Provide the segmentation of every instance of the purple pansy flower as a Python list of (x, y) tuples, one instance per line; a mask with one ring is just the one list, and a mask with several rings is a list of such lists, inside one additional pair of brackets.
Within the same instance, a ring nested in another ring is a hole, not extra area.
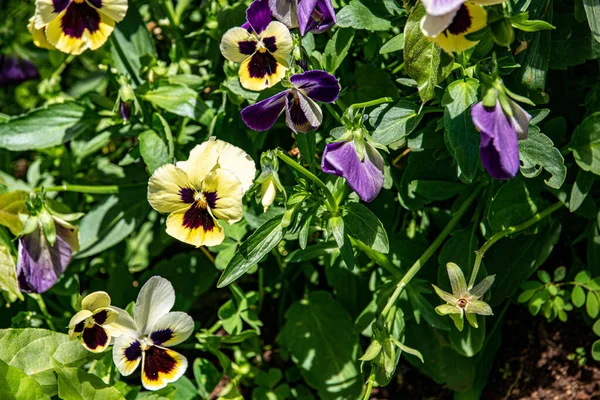
[(367, 142), (364, 142), (364, 159), (361, 161), (355, 144), (353, 139), (336, 142), (326, 145), (323, 155), (322, 162), (322, 170), (326, 173), (344, 177), (352, 189), (357, 193), (361, 200), (366, 202), (370, 202), (375, 199), (383, 187), (384, 179), (384, 160), (380, 153), (371, 145)]
[(35, 79), (39, 77), (38, 71), (34, 64), (29, 61), (7, 56), (0, 55), (0, 86), (5, 86), (13, 84), (17, 84), (27, 80)]
[(286, 25), (290, 29), (298, 27), (302, 36), (308, 32), (319, 33), (323, 33), (333, 26), (336, 22), (336, 18), (335, 11), (330, 0), (269, 0), (269, 4), (273, 16), (278, 20)]
[(516, 103), (509, 99), (512, 116), (505, 114), (499, 100), (494, 107), (485, 107), (481, 101), (471, 108), (472, 121), (481, 134), (480, 155), (483, 165), (490, 175), (496, 179), (505, 180), (513, 178), (517, 173), (520, 167), (518, 139), (526, 139), (531, 116)]
[(291, 76), (290, 80), (292, 87), (269, 98), (244, 108), (241, 114), (243, 121), (252, 129), (262, 131), (269, 129), (276, 121), (282, 111), (286, 109), (286, 125), (296, 133), (304, 133), (318, 128), (322, 121), (322, 112), (316, 101), (330, 103), (336, 100), (340, 91), (340, 87), (336, 77), (324, 71), (314, 70)]
[(53, 247), (47, 240), (41, 227), (37, 227), (34, 231), (20, 238), (18, 246), (17, 276), (20, 290), (24, 292), (42, 293), (50, 289), (64, 272), (71, 260), (72, 252), (78, 249), (77, 233), (76, 228), (67, 223), (62, 224), (55, 222), (56, 240)]

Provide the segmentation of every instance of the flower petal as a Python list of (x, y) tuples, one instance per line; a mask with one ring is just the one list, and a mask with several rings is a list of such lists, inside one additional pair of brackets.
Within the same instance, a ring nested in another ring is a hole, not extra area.
[(52, 50), (56, 48), (50, 44), (47, 40), (45, 32), (45, 27), (37, 29), (35, 27), (35, 17), (31, 17), (29, 21), (28, 28), (29, 31), (32, 35), (33, 42), (36, 46), (40, 48)]
[(109, 308), (105, 308), (103, 309), (99, 309), (93, 314), (92, 318), (95, 323), (99, 325), (106, 325), (111, 324), (118, 319), (118, 313), (116, 310)]
[(469, 291), (470, 296), (471, 296), (476, 299), (478, 299), (482, 297), (489, 289), (492, 285), (495, 279), (495, 275), (489, 275), (482, 280)]
[(92, 312), (88, 310), (81, 310), (72, 317), (69, 323), (69, 336), (72, 338), (77, 336), (82, 333), (84, 328), (85, 320), (92, 315)]
[(467, 308), (467, 312), (482, 315), (493, 315), (493, 312), (491, 307), (486, 303), (480, 300), (473, 300), (468, 303)]
[(128, 9), (128, 0), (86, 0), (87, 3), (115, 22), (119, 22), (122, 21), (126, 14)]
[(132, 337), (136, 337), (141, 336), (137, 326), (132, 318), (127, 311), (117, 307), (111, 306), (110, 308), (117, 313), (117, 319), (113, 321), (109, 324), (105, 324), (104, 327), (113, 337), (119, 337), (123, 335), (127, 335)]
[(366, 154), (363, 162), (360, 161), (353, 141), (346, 142), (338, 142), (327, 145), (323, 154), (322, 167), (323, 171), (327, 173), (342, 176), (346, 179), (349, 185), (359, 196), (364, 202), (369, 202), (375, 199), (381, 190), (383, 186), (384, 177), (383, 172), (383, 159), (379, 153), (368, 144), (365, 145), (366, 150)]
[(446, 266), (448, 275), (452, 289), (452, 292), (455, 297), (463, 297), (468, 296), (467, 285), (463, 272), (459, 266), (455, 263), (449, 262)]
[(284, 78), (288, 68), (277, 60), (270, 52), (266, 51), (262, 52), (258, 51), (241, 63), (239, 71), (239, 77), (241, 85), (248, 90), (260, 91), (273, 86), (279, 82)]
[(524, 140), (528, 138), (528, 132), (530, 121), (533, 117), (528, 113), (517, 103), (515, 101), (509, 100), (513, 116), (511, 117), (511, 121), (516, 130), (517, 134), (519, 140)]
[(195, 208), (176, 212), (169, 215), (166, 222), (167, 227), (166, 232), (173, 237), (181, 241), (198, 247), (203, 246), (215, 246), (221, 243), (224, 239), (224, 231), (217, 221), (212, 215), (208, 209)]
[(286, 96), (286, 123), (289, 128), (296, 133), (306, 133), (312, 130), (316, 130), (321, 124), (323, 116), (320, 107), (312, 100), (297, 90), (294, 90)]
[(101, 308), (106, 308), (110, 306), (111, 301), (110, 297), (106, 292), (102, 291), (98, 291), (90, 294), (85, 297), (82, 301), (81, 305), (82, 309), (87, 310), (94, 311)]
[(115, 340), (113, 348), (113, 360), (121, 375), (128, 376), (132, 374), (140, 363), (142, 355), (141, 343), (136, 338), (128, 336), (121, 336)]
[(180, 378), (185, 372), (188, 364), (186, 358), (182, 355), (174, 351), (155, 346), (150, 346), (147, 350), (143, 352), (142, 379), (143, 387), (149, 390), (158, 390), (165, 387), (169, 383), (174, 382)]
[(422, 3), (426, 10), (427, 14), (435, 16), (440, 16), (448, 13), (456, 9), (462, 5), (466, 0), (423, 0)]
[(216, 218), (224, 220), (229, 224), (239, 221), (243, 215), (242, 199), (244, 194), (241, 182), (234, 173), (224, 169), (217, 169), (207, 176), (203, 186), (203, 193), (214, 193), (214, 205), (210, 206), (211, 212)]
[(0, 55), (0, 86), (16, 84), (32, 79), (38, 78), (39, 76), (38, 72), (34, 64), (29, 61), (17, 58)]
[(269, 4), (273, 17), (274, 17), (285, 25), (290, 29), (298, 27), (297, 6), (297, 0), (269, 0)]
[(268, 49), (271, 54), (276, 58), (279, 63), (286, 67), (288, 67), (287, 60), (293, 48), (293, 40), (288, 28), (283, 24), (277, 21), (272, 21), (261, 34), (260, 37), (263, 43)]
[(194, 321), (189, 315), (183, 312), (170, 312), (159, 319), (152, 329), (152, 332), (149, 337), (150, 337), (155, 345), (168, 347), (176, 345), (185, 341), (192, 333), (194, 329)]
[(95, 324), (90, 327), (86, 327), (83, 331), (81, 341), (84, 347), (88, 350), (92, 352), (97, 353), (105, 351), (110, 344), (111, 336), (109, 332), (99, 325)]
[(456, 14), (460, 8), (460, 6), (453, 10), (443, 15), (435, 16), (430, 14), (426, 14), (421, 20), (420, 25), (421, 30), (424, 35), (428, 37), (436, 37), (450, 26)]
[(51, 248), (40, 228), (37, 228), (35, 231), (19, 239), (19, 244), (18, 249), (19, 255), (17, 265), (17, 274), (20, 289), (25, 292), (43, 293), (52, 287), (65, 270), (70, 262), (72, 254), (72, 250), (66, 241), (59, 235), (57, 235), (55, 245)]
[(253, 183), (254, 178), (256, 174), (256, 167), (253, 159), (242, 149), (227, 142), (210, 137), (209, 141), (213, 141), (218, 155), (218, 163), (219, 167), (234, 173), (241, 183), (243, 192), (246, 193)]
[(71, 0), (36, 0), (36, 7), (34, 19), (34, 25), (35, 29), (41, 29), (43, 28), (59, 16), (59, 14), (67, 8), (71, 4)]
[(166, 164), (155, 170), (149, 180), (147, 197), (150, 204), (156, 211), (163, 213), (171, 213), (189, 207), (189, 203), (186, 201), (185, 190), (194, 186), (194, 184), (183, 169), (179, 168), (172, 164)]
[(308, 26), (317, 5), (318, 0), (303, 0), (299, 2), (297, 11), (298, 15), (298, 21), (299, 29), (302, 36), (308, 31)]
[(455, 16), (451, 24), (441, 33), (431, 40), (438, 44), (442, 49), (448, 53), (464, 51), (477, 45), (478, 41), (472, 41), (465, 38), (469, 34), (475, 32), (485, 27), (487, 23), (487, 14), (485, 10), (482, 6), (473, 3), (467, 2), (460, 7)]
[(135, 304), (134, 313), (134, 320), (141, 334), (145, 335), (149, 334), (151, 328), (160, 318), (171, 310), (175, 301), (175, 293), (172, 284), (167, 280), (159, 276), (153, 276), (146, 282), (140, 291)]
[(340, 90), (340, 86), (336, 77), (324, 71), (316, 70), (312, 70), (300, 74), (296, 74), (291, 77), (290, 80), (295, 87), (305, 93), (310, 98), (315, 101), (331, 103), (337, 100)]
[(256, 52), (258, 42), (256, 38), (245, 29), (238, 27), (234, 27), (225, 32), (221, 40), (220, 47), (220, 51), (225, 58), (233, 62), (241, 63), (247, 59)]
[(199, 145), (196, 145), (191, 151), (188, 160), (175, 163), (178, 169), (184, 170), (187, 175), (191, 187), (197, 190), (201, 188), (202, 183), (206, 176), (217, 164), (219, 159), (219, 155), (215, 146), (216, 142), (213, 138)]
[(496, 179), (511, 179), (516, 175), (520, 167), (519, 158), (519, 150), (516, 131), (504, 114), (498, 101), (495, 107), (486, 107), (480, 102), (471, 108), (471, 114), (473, 122), (477, 129), (481, 132), (480, 155), (483, 165), (490, 175)]
[(285, 101), (284, 97), (288, 91), (283, 91), (271, 97), (244, 108), (241, 113), (242, 120), (252, 129), (259, 131), (264, 131), (271, 128), (285, 107)]
[(432, 285), (437, 295), (443, 300), (451, 306), (456, 308), (456, 304), (458, 299), (453, 295), (447, 292), (442, 290), (438, 287), (436, 285)]
[(271, 21), (271, 11), (267, 0), (255, 0), (248, 8), (246, 11), (246, 17), (248, 22), (250, 26), (256, 34), (260, 34), (264, 31)]
[(318, 0), (316, 8), (311, 19), (310, 19), (305, 31), (309, 31), (316, 34), (322, 33), (334, 26), (337, 21), (335, 11), (332, 4), (331, 0)]

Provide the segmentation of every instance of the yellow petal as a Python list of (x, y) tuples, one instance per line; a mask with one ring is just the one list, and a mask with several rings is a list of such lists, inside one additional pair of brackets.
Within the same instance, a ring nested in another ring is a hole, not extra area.
[(150, 346), (147, 350), (143, 352), (142, 371), (142, 383), (144, 387), (149, 390), (158, 390), (165, 387), (169, 383), (174, 382), (180, 378), (186, 371), (188, 363), (186, 358), (182, 355), (174, 351), (157, 346)]
[(35, 29), (41, 29), (57, 18), (62, 11), (70, 4), (70, 1), (65, 1), (57, 2), (57, 8), (53, 0), (36, 0), (36, 8), (34, 18), (34, 23)]
[(216, 193), (216, 200), (214, 206), (210, 205), (212, 213), (216, 218), (224, 220), (230, 224), (239, 221), (243, 215), (243, 209), (242, 205), (243, 193), (241, 182), (232, 172), (224, 169), (217, 169), (208, 175), (204, 183), (202, 190), (203, 193)]
[(92, 320), (97, 324), (102, 326), (111, 324), (118, 319), (118, 312), (110, 308), (102, 308), (95, 311), (92, 316)]
[(106, 292), (102, 291), (98, 291), (90, 294), (85, 297), (82, 301), (82, 309), (85, 310), (94, 311), (98, 309), (103, 309), (109, 307), (111, 302), (110, 296)]
[(100, 2), (101, 6), (100, 8), (95, 7), (93, 1), (87, 0), (86, 1), (87, 4), (95, 8), (103, 14), (112, 20), (116, 22), (122, 21), (125, 16), (127, 12), (128, 6), (128, 0), (103, 0)]
[(244, 193), (252, 186), (256, 171), (254, 160), (242, 149), (227, 142), (210, 137), (210, 140), (215, 142), (215, 146), (219, 155), (218, 162), (218, 166), (231, 172), (238, 178), (242, 185), (242, 188)]
[(255, 36), (247, 32), (247, 30), (240, 27), (234, 27), (225, 32), (221, 40), (220, 49), (223, 56), (230, 61), (240, 63), (250, 57), (256, 50), (258, 42)]
[(46, 39), (45, 28), (36, 29), (34, 25), (35, 25), (35, 20), (34, 22), (35, 17), (31, 17), (29, 21), (28, 28), (29, 31), (32, 35), (33, 42), (37, 47), (52, 50), (56, 48), (50, 44)]
[(287, 60), (293, 48), (293, 40), (288, 28), (283, 23), (276, 21), (272, 21), (261, 34), (259, 38), (263, 39), (271, 37), (275, 37), (275, 43), (277, 50), (271, 54), (282, 63), (287, 66)]
[(188, 160), (177, 162), (177, 167), (186, 172), (190, 183), (191, 187), (195, 189), (200, 189), (206, 176), (217, 164), (219, 157), (214, 140), (209, 140), (199, 145), (195, 146), (190, 153)]
[(478, 42), (466, 39), (466, 35), (477, 31), (485, 27), (487, 22), (487, 14), (485, 10), (482, 6), (469, 2), (464, 4), (464, 9), (459, 10), (455, 19), (462, 16), (459, 14), (466, 12), (467, 15), (463, 14), (462, 17), (468, 17), (470, 22), (467, 29), (457, 34), (452, 34), (449, 28), (434, 38), (430, 39), (439, 45), (445, 51), (449, 53), (464, 51), (475, 46)]
[[(203, 214), (199, 217), (191, 218), (189, 213), (186, 217), (186, 213), (198, 212), (191, 207), (186, 210), (180, 210), (169, 215), (166, 222), (167, 228), (166, 230), (169, 235), (181, 241), (198, 247), (203, 246), (214, 246), (220, 244), (224, 239), (224, 229), (219, 225), (217, 220), (212, 216), (208, 210), (202, 210), (207, 214)], [(190, 224), (190, 220), (197, 222)]]
[(182, 200), (181, 191), (183, 189), (193, 187), (185, 171), (172, 164), (167, 164), (154, 171), (149, 181), (148, 188), (148, 200), (151, 206), (159, 212), (168, 213), (180, 210), (190, 206)]
[(244, 61), (240, 66), (239, 73), (240, 82), (243, 87), (249, 90), (260, 91), (273, 86), (282, 80), (285, 76), (288, 68), (280, 59), (275, 58), (264, 50), (263, 52), (258, 52)]

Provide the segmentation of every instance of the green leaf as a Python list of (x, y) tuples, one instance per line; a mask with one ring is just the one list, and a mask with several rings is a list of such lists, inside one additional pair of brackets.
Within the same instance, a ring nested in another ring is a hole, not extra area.
[(163, 139), (153, 130), (146, 130), (138, 136), (140, 153), (146, 165), (150, 175), (158, 168), (170, 162), (167, 146)]
[(370, 247), (375, 251), (382, 253), (389, 253), (389, 243), (387, 234), (383, 225), (379, 219), (366, 207), (358, 203), (348, 203), (345, 208), (346, 213), (343, 217), (347, 234), (361, 241)]
[(479, 328), (475, 328), (468, 323), (463, 330), (459, 331), (454, 329), (450, 330), (449, 337), (449, 341), (453, 349), (465, 357), (473, 357), (481, 351), (485, 342), (486, 334), (486, 330), (485, 317), (479, 317), (475, 316), (478, 320)]
[(299, 368), (306, 382), (317, 390), (321, 399), (358, 399), (362, 389), (362, 377), (358, 368), (358, 338), (353, 329), (354, 325), (348, 313), (329, 293), (317, 291), (312, 293), (305, 299), (292, 305), (286, 313), (287, 322), (281, 332), (280, 341), (281, 345), (288, 349), (295, 364)]
[(551, 282), (551, 278), (550, 274), (546, 271), (542, 270), (538, 270), (538, 277), (542, 283), (547, 283)]
[(208, 360), (200, 358), (195, 358), (193, 365), (193, 371), (196, 384), (198, 388), (198, 392), (203, 399), (208, 399), (210, 395), (221, 379), (222, 375), (214, 365)]
[(407, 288), (408, 298), (414, 310), (418, 315), (423, 317), (428, 324), (433, 328), (447, 331), (451, 329), (447, 318), (440, 316), (435, 310), (434, 306), (430, 303), (428, 299), (412, 287), (410, 284)]
[(21, 300), (25, 300), (19, 288), (16, 273), (16, 266), (12, 256), (8, 247), (0, 244), (0, 289), (4, 290), (15, 296)]
[(8, 228), (15, 237), (20, 234), (23, 227), (23, 223), (19, 217), (19, 213), (28, 214), (28, 210), (25, 204), (25, 200), (28, 196), (28, 193), (24, 191), (15, 191), (7, 193), (0, 194), (0, 224)]
[(11, 366), (0, 360), (0, 398), (7, 400), (50, 400), (50, 398), (44, 391), (37, 381), (18, 368)]
[(587, 18), (590, 29), (595, 39), (600, 42), (600, 0), (583, 0), (583, 4)]
[(321, 63), (323, 68), (328, 72), (332, 74), (337, 70), (347, 55), (354, 37), (354, 29), (339, 29), (329, 41), (328, 41), (324, 51)]
[[(551, 47), (551, 30), (546, 30), (533, 33), (527, 34), (523, 37), (528, 43), (528, 47), (524, 54), (520, 60), (521, 67), (519, 71), (522, 84), (528, 88), (540, 92), (545, 90), (547, 74), (548, 72)], [(551, 21), (553, 9), (549, 4), (551, 0), (541, 0), (536, 8), (536, 14), (533, 18)]]
[(560, 282), (565, 279), (567, 272), (566, 268), (563, 266), (561, 266), (556, 269), (553, 274), (553, 278), (554, 282)]
[(349, 27), (360, 30), (363, 29), (371, 31), (385, 31), (391, 29), (391, 22), (385, 19), (375, 16), (369, 7), (365, 6), (360, 0), (351, 0), (349, 5), (345, 6), (338, 12), (336, 25), (343, 28), (349, 28)]
[(580, 170), (578, 170), (575, 182), (572, 188), (569, 201), (569, 208), (570, 212), (575, 212), (582, 204), (591, 190), (595, 180), (595, 175), (591, 173)]
[(253, 266), (255, 265), (275, 247), (282, 240), (285, 233), (284, 229), (281, 225), (281, 215), (277, 215), (260, 226), (240, 247), (221, 276), (216, 286), (220, 288), (228, 285), (236, 280), (249, 270)]
[(53, 364), (58, 377), (58, 395), (61, 400), (84, 400), (91, 399), (124, 400), (123, 395), (115, 388), (106, 384), (98, 376), (84, 372), (78, 368), (68, 367), (52, 359)]
[(435, 94), (435, 88), (439, 82), (446, 78), (451, 71), (453, 64), (452, 57), (442, 52), (438, 45), (428, 40), (423, 34), (420, 27), (420, 23), (426, 12), (422, 4), (414, 8), (407, 21), (404, 32), (405, 36), (404, 56), (405, 68), (407, 74), (417, 82), (420, 96), (423, 102), (427, 102), (433, 98)]
[(460, 169), (461, 173), (468, 182), (472, 182), (476, 175), (479, 164), (479, 149), (480, 135), (473, 124), (470, 112), (471, 106), (477, 102), (478, 98), (479, 81), (470, 78), (462, 80), (457, 80), (451, 83), (447, 88), (442, 100), (442, 106), (444, 106), (444, 125), (446, 133), (445, 138), (447, 147), (450, 153), (456, 160)]
[(600, 320), (597, 320), (593, 325), (593, 332), (598, 336), (600, 336)]
[(598, 298), (598, 295), (593, 291), (589, 291), (587, 295), (586, 304), (586, 311), (588, 315), (592, 318), (596, 318), (598, 315), (600, 311), (600, 306)]
[(157, 106), (179, 116), (187, 117), (204, 125), (209, 125), (213, 116), (213, 112), (199, 96), (198, 92), (186, 86), (180, 85), (164, 85), (149, 91), (142, 95), (143, 98)]
[(591, 353), (594, 360), (599, 361), (600, 361), (600, 340), (598, 340), (594, 342), (592, 346)]
[(329, 226), (340, 251), (342, 258), (349, 269), (354, 269), (354, 255), (352, 246), (344, 228), (344, 222), (341, 216), (337, 216), (329, 218)]
[(130, 3), (125, 17), (120, 23), (116, 24), (111, 40), (111, 53), (115, 68), (122, 74), (130, 76), (134, 87), (140, 85), (144, 80), (140, 72), (143, 65), (140, 59), (142, 56), (147, 55), (157, 58), (157, 53), (147, 28), (134, 2)]
[(52, 104), (44, 108), (37, 109), (11, 119), (7, 122), (0, 124), (0, 147), (12, 151), (21, 151), (43, 149), (63, 144), (87, 131), (94, 131), (98, 118), (96, 113), (75, 102), (66, 102), (61, 104)]
[(597, 112), (585, 118), (581, 124), (576, 128), (571, 139), (570, 148), (573, 152), (575, 160), (581, 169), (591, 172), (596, 175), (600, 175), (600, 112)]
[(516, 28), (525, 32), (535, 32), (543, 30), (556, 29), (553, 25), (545, 21), (541, 20), (528, 20), (529, 14), (526, 12), (522, 12), (510, 18), (511, 25)]
[(591, 280), (590, 272), (583, 270), (585, 271), (581, 271), (577, 274), (575, 278), (575, 282), (580, 283), (578, 284), (584, 285), (590, 282)]
[(90, 210), (82, 219), (79, 224), (80, 250), (76, 257), (81, 258), (88, 257), (99, 253), (119, 243), (133, 232), (144, 220), (149, 210), (149, 206), (146, 199), (146, 188), (125, 189), (118, 195), (110, 195)]
[(522, 179), (513, 179), (500, 188), (490, 204), (488, 214), (488, 221), (490, 225), (496, 232), (509, 227), (517, 225), (526, 221), (538, 212), (538, 208), (527, 186)]
[(382, 46), (379, 52), (379, 54), (385, 54), (389, 53), (403, 50), (405, 41), (404, 38), (404, 33), (400, 33), (391, 39)]
[(57, 381), (54, 370), (53, 359), (65, 365), (77, 367), (86, 362), (90, 353), (76, 340), (71, 340), (68, 335), (41, 329), (6, 329), (0, 330), (0, 359), (13, 367), (19, 368), (39, 383), (48, 397), (58, 394)]
[(528, 139), (519, 141), (519, 146), (521, 165), (520, 170), (523, 175), (528, 178), (532, 178), (539, 175), (543, 169), (552, 175), (549, 179), (543, 181), (550, 187), (556, 189), (561, 187), (566, 177), (567, 169), (564, 163), (564, 159), (561, 153), (547, 136), (540, 132), (540, 129), (534, 125), (530, 125), (528, 135)]
[(586, 297), (585, 290), (580, 286), (575, 286), (572, 291), (571, 296), (571, 301), (575, 307), (579, 308), (583, 306), (585, 303)]
[(369, 122), (374, 128), (372, 135), (373, 140), (385, 146), (398, 147), (406, 137), (417, 127), (424, 114), (418, 114), (419, 106), (416, 104), (406, 100), (401, 100), (394, 104), (383, 104), (373, 110), (369, 116)]

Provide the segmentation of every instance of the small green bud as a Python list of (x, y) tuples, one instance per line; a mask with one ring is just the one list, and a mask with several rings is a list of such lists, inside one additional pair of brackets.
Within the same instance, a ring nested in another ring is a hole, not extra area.
[(515, 33), (511, 23), (509, 19), (504, 18), (495, 22), (490, 26), (493, 39), (494, 39), (495, 43), (502, 47), (509, 47), (513, 42), (515, 38)]

